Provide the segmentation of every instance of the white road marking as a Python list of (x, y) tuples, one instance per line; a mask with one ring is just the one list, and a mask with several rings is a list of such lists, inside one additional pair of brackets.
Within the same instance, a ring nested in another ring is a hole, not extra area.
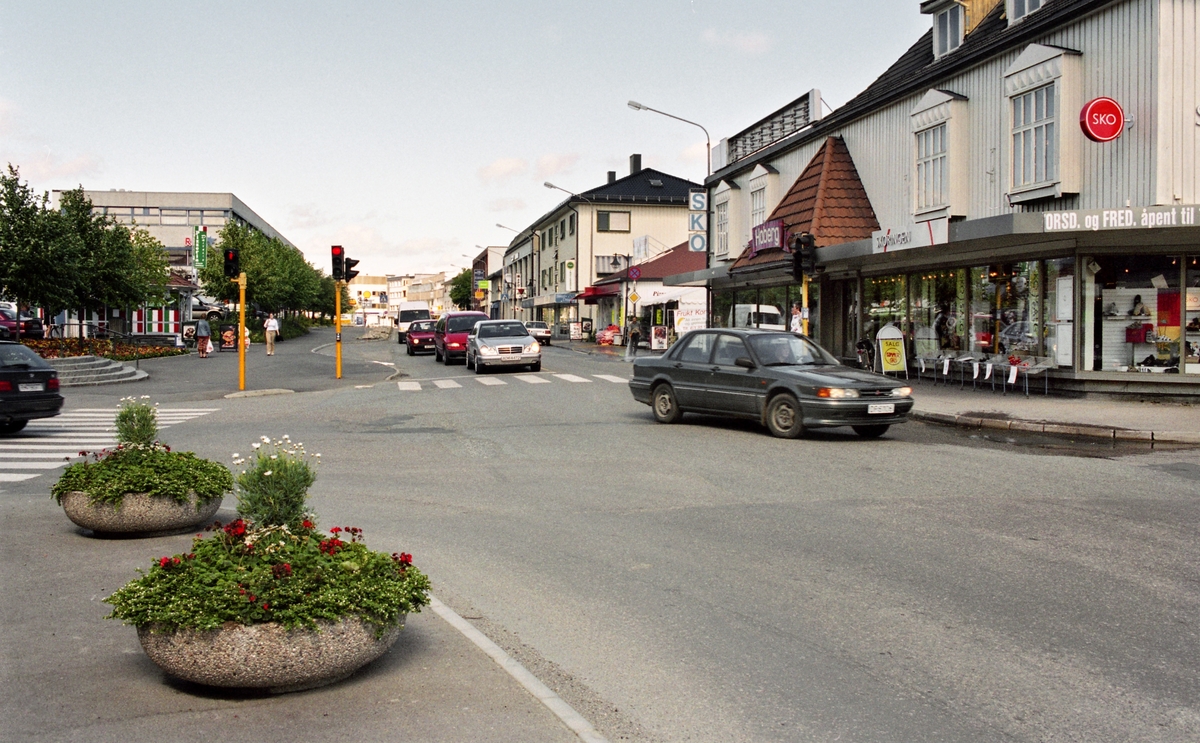
[(40, 475), (40, 473), (29, 474), (17, 473), (0, 473), (0, 482), (17, 482), (31, 479)]
[(626, 383), (630, 380), (620, 377), (613, 375), (607, 375), (601, 374), (599, 375), (592, 375), (597, 378), (611, 382), (616, 383)]
[(565, 381), (575, 383), (591, 383), (591, 380), (572, 374), (555, 374), (554, 376)]
[(436, 386), (441, 389), (446, 389), (461, 388), (462, 385), (453, 380), (447, 379), (433, 381)]
[(50, 462), (42, 461), (38, 462), (28, 461), (16, 461), (12, 462), (4, 461), (0, 461), (0, 469), (46, 470), (56, 469), (63, 466), (65, 463), (60, 456), (60, 461), (56, 462)]
[(550, 380), (538, 376), (530, 375), (518, 375), (513, 377), (529, 384), (545, 384), (550, 383)]
[(421, 391), (421, 384), (418, 382), (408, 382), (402, 381), (397, 383), (399, 391)]
[(478, 378), (476, 381), (483, 385), (488, 386), (493, 386), (506, 385), (507, 383), (503, 380), (495, 378)]

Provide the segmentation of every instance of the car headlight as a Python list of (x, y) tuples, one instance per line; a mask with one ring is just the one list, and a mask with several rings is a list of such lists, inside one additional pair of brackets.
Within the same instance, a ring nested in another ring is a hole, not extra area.
[(494, 355), (498, 354), (498, 350), (493, 347), (487, 345), (481, 344), (479, 347), (479, 352), (484, 355)]
[(892, 397), (906, 397), (911, 396), (913, 391), (911, 387), (900, 387), (892, 390)]
[(535, 341), (527, 345), (524, 349), (524, 353), (538, 353), (540, 350), (540, 345)]
[(822, 398), (835, 399), (858, 398), (860, 393), (855, 389), (837, 388), (817, 388), (817, 397)]

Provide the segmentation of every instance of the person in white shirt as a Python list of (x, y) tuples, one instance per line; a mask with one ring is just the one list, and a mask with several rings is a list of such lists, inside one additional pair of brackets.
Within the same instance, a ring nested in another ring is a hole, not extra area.
[(265, 323), (264, 327), (266, 342), (266, 355), (270, 356), (274, 355), (275, 349), (275, 340), (280, 327), (278, 321), (273, 313), (271, 313)]
[(790, 331), (794, 333), (802, 333), (802, 310), (800, 302), (794, 302), (792, 309), (790, 321)]

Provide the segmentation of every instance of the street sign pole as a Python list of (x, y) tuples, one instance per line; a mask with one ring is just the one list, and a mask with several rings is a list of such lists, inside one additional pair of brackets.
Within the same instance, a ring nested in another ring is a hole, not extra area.
[(335, 282), (335, 325), (336, 365), (336, 379), (342, 379), (342, 347), (341, 324), (341, 293), (343, 282)]

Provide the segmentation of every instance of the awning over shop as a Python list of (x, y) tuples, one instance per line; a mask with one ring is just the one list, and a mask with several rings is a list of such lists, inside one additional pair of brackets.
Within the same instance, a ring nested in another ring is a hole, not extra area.
[(584, 291), (575, 296), (575, 301), (583, 301), (587, 304), (596, 304), (598, 300), (603, 297), (616, 297), (621, 295), (621, 286), (618, 284), (608, 284), (606, 285), (595, 285), (586, 287)]
[(706, 306), (706, 290), (701, 287), (664, 287), (645, 291), (639, 291), (640, 297), (637, 305), (644, 306), (660, 305), (675, 301), (679, 302), (681, 307), (698, 307), (702, 308)]

